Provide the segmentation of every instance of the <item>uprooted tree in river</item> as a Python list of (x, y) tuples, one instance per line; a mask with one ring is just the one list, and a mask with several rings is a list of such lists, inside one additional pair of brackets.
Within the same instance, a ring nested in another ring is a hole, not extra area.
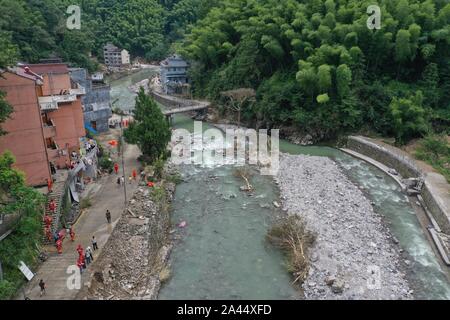
[(295, 278), (294, 279), (293, 284), (298, 282), (301, 284), (307, 277), (309, 270), (309, 250), (315, 242), (316, 236), (315, 234), (307, 229), (306, 224), (300, 216), (296, 215), (291, 215), (283, 218), (268, 231), (267, 238), (272, 244), (284, 251), (287, 256), (287, 265), (288, 271), (292, 273)]

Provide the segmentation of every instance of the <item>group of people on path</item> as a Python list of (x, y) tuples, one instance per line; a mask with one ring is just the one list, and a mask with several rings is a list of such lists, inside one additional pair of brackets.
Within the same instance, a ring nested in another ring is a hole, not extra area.
[(95, 252), (98, 248), (97, 242), (94, 235), (93, 235), (91, 243), (92, 241), (93, 251), (90, 246), (89, 246), (84, 250), (81, 245), (82, 244), (79, 244), (76, 250), (78, 252), (79, 256), (77, 261), (77, 265), (80, 270), (80, 273), (84, 273), (82, 272), (87, 268), (89, 264), (93, 262), (94, 260), (93, 249)]
[[(133, 169), (131, 174), (128, 178), (129, 184), (133, 184), (132, 183), (137, 181), (137, 173), (136, 169)], [(125, 183), (125, 176), (121, 175), (123, 176), (118, 176), (116, 181), (118, 186), (123, 186)], [(116, 162), (114, 165), (114, 171), (117, 176), (119, 173), (119, 166)], [(141, 178), (142, 176), (142, 171), (141, 173)]]

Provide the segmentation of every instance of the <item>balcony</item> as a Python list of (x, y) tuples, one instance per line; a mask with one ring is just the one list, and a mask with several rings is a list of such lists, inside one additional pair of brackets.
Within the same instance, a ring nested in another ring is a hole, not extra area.
[(44, 124), (43, 128), (44, 136), (45, 139), (50, 138), (54, 138), (56, 135), (56, 127), (53, 123), (53, 121), (51, 121), (49, 122)]
[(86, 93), (86, 89), (79, 84), (77, 83), (72, 83), (72, 87), (69, 91), (70, 94), (73, 95), (79, 96), (80, 95), (85, 95)]
[(41, 109), (41, 111), (50, 111), (57, 110), (59, 106), (60, 103), (64, 103), (73, 102), (77, 100), (77, 96), (78, 95), (69, 93), (69, 94), (58, 95), (39, 97), (39, 102)]
[(46, 143), (47, 147), (47, 154), (49, 158), (49, 160), (54, 160), (62, 155), (64, 151), (60, 149), (59, 148), (58, 144), (51, 138), (48, 138)]

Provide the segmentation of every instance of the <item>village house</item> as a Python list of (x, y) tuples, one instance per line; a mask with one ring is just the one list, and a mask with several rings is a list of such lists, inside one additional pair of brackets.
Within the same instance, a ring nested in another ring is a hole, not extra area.
[(110, 86), (103, 81), (103, 74), (99, 73), (95, 73), (91, 77), (88, 73), (86, 69), (80, 68), (72, 68), (70, 71), (71, 79), (85, 88), (86, 93), (82, 98), (84, 120), (85, 128), (94, 133), (107, 131), (109, 128), (108, 122), (112, 115), (112, 112), (110, 102)]
[(51, 178), (50, 166), (47, 151), (46, 139), (52, 139), (55, 135), (54, 128), (50, 127), (44, 127), (38, 97), (38, 89), (43, 83), (43, 78), (25, 71), (21, 68), (17, 67), (1, 72), (0, 83), (0, 90), (6, 92), (6, 100), (13, 108), (13, 112), (7, 120), (2, 124), (2, 128), (8, 133), (4, 136), (0, 136), (0, 154), (8, 150), (12, 152), (16, 159), (15, 166), (19, 169), (26, 173), (26, 178), (27, 184), (35, 186), (45, 184), (47, 179)]
[(31, 71), (43, 77), (43, 84), (39, 89), (39, 100), (44, 128), (50, 128), (54, 131), (54, 136), (46, 139), (48, 151), (49, 160), (54, 163), (57, 168), (64, 168), (69, 161), (71, 152), (79, 152), (80, 146), (80, 139), (85, 136), (85, 132), (81, 97), (85, 94), (85, 89), (81, 86), (71, 80), (67, 64), (61, 63), (53, 63), (49, 64), (36, 64), (27, 66)]
[(180, 94), (185, 93), (189, 82), (188, 80), (187, 71), (189, 66), (187, 62), (178, 55), (172, 55), (161, 62), (161, 84), (165, 93), (168, 94)]
[(28, 185), (37, 186), (46, 184), (47, 179), (51, 179), (52, 169), (65, 168), (71, 159), (69, 154), (80, 151), (80, 139), (85, 136), (81, 99), (85, 92), (84, 88), (71, 81), (67, 65), (62, 63), (52, 63), (48, 64), (23, 65), (11, 68), (2, 73), (0, 80), (0, 90), (7, 92), (6, 99), (13, 107), (12, 117), (1, 125), (8, 133), (0, 138), (0, 154), (6, 150), (11, 151), (16, 158), (16, 167), (25, 172)]
[(121, 49), (110, 43), (109, 43), (104, 46), (103, 54), (104, 52), (104, 61), (107, 67), (122, 67), (130, 65), (130, 55), (128, 51), (124, 49)]

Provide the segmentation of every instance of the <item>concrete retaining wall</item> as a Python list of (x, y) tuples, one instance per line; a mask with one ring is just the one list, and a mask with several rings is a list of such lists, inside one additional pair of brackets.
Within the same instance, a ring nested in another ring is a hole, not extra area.
[(347, 148), (369, 157), (382, 163), (387, 166), (396, 170), (404, 178), (420, 178), (418, 177), (424, 178), (424, 184), (421, 193), (426, 206), (431, 213), (444, 233), (450, 234), (450, 211), (443, 204), (440, 198), (436, 196), (433, 190), (433, 186), (424, 174), (421, 169), (417, 167), (414, 160), (406, 156), (399, 154), (372, 141), (363, 137), (350, 136), (347, 140)]
[(413, 178), (421, 177), (423, 174), (420, 169), (416, 167), (413, 160), (409, 158), (395, 153), (371, 141), (361, 137), (349, 136), (347, 142), (347, 148), (351, 149), (357, 152), (367, 156), (380, 162), (391, 168), (393, 168), (402, 175), (403, 178), (408, 178), (415, 177)]

